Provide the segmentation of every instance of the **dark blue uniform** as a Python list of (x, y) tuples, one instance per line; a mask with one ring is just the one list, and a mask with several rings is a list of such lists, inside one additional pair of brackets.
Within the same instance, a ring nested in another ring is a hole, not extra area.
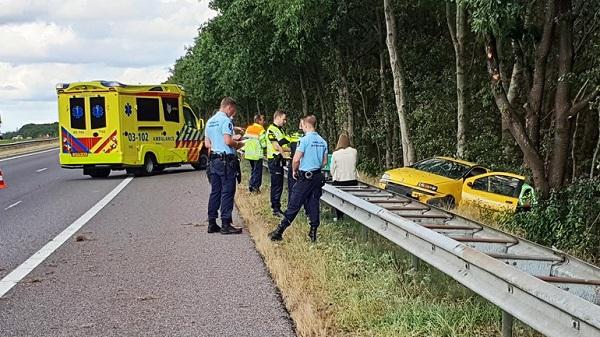
[[(209, 223), (208, 232), (211, 233), (219, 231), (224, 234), (236, 233), (241, 231), (232, 227), (232, 212), (234, 204), (234, 197), (236, 190), (236, 179), (239, 173), (239, 163), (234, 149), (224, 143), (224, 135), (233, 135), (233, 124), (231, 120), (225, 113), (220, 111), (207, 121), (206, 132), (206, 137), (211, 141), (211, 151), (209, 165), (209, 171), (211, 187), (211, 191), (208, 204), (208, 219)], [(219, 215), (219, 208), (223, 227), (219, 228), (215, 221)]]
[(288, 207), (282, 220), (275, 231), (271, 232), (269, 236), (273, 240), (281, 240), (284, 230), (289, 227), (303, 206), (308, 217), (311, 228), (309, 235), (312, 241), (316, 241), (316, 231), (320, 223), (320, 215), (319, 204), (322, 191), (321, 189), (324, 183), (324, 177), (321, 171), (324, 159), (327, 154), (327, 143), (315, 132), (308, 132), (305, 136), (301, 138), (296, 151), (303, 153), (296, 182), (293, 187), (289, 197)]

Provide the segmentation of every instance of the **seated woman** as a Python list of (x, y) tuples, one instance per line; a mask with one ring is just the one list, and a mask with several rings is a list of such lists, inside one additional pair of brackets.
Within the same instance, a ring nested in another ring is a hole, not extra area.
[[(338, 140), (335, 151), (333, 152), (330, 165), (330, 171), (332, 178), (332, 185), (337, 186), (354, 186), (358, 185), (358, 174), (356, 169), (357, 159), (357, 150), (351, 147), (349, 139), (346, 134), (341, 134)], [(336, 209), (336, 214), (334, 221), (343, 217), (343, 213)]]

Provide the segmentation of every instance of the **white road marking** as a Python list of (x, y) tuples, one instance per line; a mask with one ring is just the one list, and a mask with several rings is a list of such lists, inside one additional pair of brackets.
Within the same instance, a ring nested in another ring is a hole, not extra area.
[(23, 202), (21, 200), (16, 202), (15, 203), (10, 205), (3, 210), (7, 210), (16, 206), (20, 204), (21, 203)]
[(3, 159), (0, 159), (0, 162), (16, 159), (31, 156), (36, 155), (53, 151), (59, 150), (59, 148), (55, 148), (47, 150), (46, 150), (30, 153), (25, 154), (7, 158)]
[(44, 171), (48, 169), (49, 168), (42, 168), (35, 171), (38, 173), (43, 172)]
[(19, 282), (55, 251), (81, 228), (101, 210), (127, 186), (133, 179), (133, 177), (126, 178), (102, 199), (48, 243), (19, 266), (10, 273), (0, 280), (0, 298), (2, 297)]

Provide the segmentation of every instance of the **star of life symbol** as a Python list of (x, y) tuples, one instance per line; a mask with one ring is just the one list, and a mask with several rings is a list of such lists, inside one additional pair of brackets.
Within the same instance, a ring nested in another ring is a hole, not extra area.
[(76, 106), (72, 108), (72, 115), (75, 119), (79, 119), (83, 117), (83, 108), (80, 106)]
[(170, 114), (171, 114), (172, 110), (172, 105), (167, 103), (166, 105), (167, 109), (167, 113)]
[(104, 113), (104, 109), (100, 105), (96, 105), (92, 108), (92, 112), (93, 116), (97, 118), (101, 118), (102, 117)]
[(125, 113), (128, 117), (131, 116), (132, 112), (132, 108), (130, 104), (128, 102), (125, 106)]

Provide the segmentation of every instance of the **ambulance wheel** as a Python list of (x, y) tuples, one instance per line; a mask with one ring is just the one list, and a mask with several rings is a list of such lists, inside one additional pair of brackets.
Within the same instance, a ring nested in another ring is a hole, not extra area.
[(84, 174), (89, 176), (93, 178), (105, 178), (109, 176), (112, 169), (108, 168), (95, 168), (93, 169), (84, 169)]
[(194, 163), (191, 164), (194, 169), (197, 170), (203, 170), (207, 168), (209, 159), (207, 154), (205, 153), (201, 153), (198, 162)]
[(153, 154), (149, 153), (148, 152), (145, 156), (144, 160), (144, 164), (141, 169), (140, 169), (138, 174), (144, 176), (148, 176), (152, 174), (154, 172), (157, 165)]

